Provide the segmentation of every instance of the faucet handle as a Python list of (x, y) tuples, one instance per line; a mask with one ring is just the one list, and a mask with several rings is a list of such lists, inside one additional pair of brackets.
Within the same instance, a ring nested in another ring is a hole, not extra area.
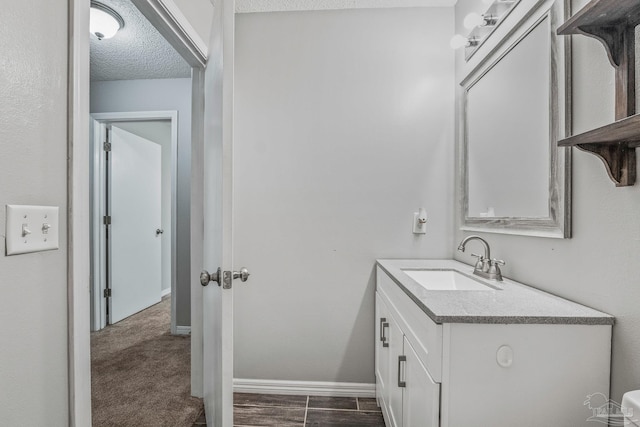
[(477, 259), (476, 263), (474, 267), (475, 270), (483, 271), (484, 267), (486, 261), (483, 255), (475, 254), (472, 253), (471, 255), (472, 257), (476, 257)]
[(505, 265), (505, 261), (496, 259), (492, 259), (489, 261), (490, 265), (488, 272), (490, 279), (494, 279), (499, 281), (503, 280), (501, 271), (499, 266), (501, 265)]

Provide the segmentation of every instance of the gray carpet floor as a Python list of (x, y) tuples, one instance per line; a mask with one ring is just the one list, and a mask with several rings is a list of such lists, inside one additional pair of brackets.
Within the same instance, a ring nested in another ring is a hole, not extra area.
[(203, 410), (202, 400), (190, 396), (190, 340), (188, 336), (171, 336), (170, 331), (170, 299), (166, 298), (160, 303), (91, 335), (92, 389), (92, 419), (94, 427), (162, 427), (191, 427)]

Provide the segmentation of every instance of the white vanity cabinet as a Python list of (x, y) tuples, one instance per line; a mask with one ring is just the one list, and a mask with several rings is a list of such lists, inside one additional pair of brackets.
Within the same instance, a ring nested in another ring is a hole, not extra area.
[[(425, 298), (428, 292), (410, 296), (386, 271), (378, 267), (376, 297), (376, 338), (375, 357), (376, 393), (387, 427), (518, 427), (535, 426), (573, 427), (593, 425), (587, 419), (594, 414), (584, 403), (592, 393), (601, 393), (608, 397), (610, 368), (611, 324), (597, 324), (605, 318), (594, 317), (593, 324), (587, 319), (545, 318), (511, 323), (485, 315), (464, 321), (436, 322)], [(550, 298), (548, 303), (560, 310), (564, 302), (589, 309), (545, 293)], [(472, 312), (475, 301), (469, 300), (462, 302), (463, 311)], [(522, 304), (532, 304), (535, 298), (523, 298)], [(493, 299), (490, 292), (479, 298)]]
[[(383, 411), (387, 427), (416, 426), (437, 426), (440, 414), (440, 384), (435, 381), (426, 366), (425, 347), (421, 342), (418, 352), (410, 342), (418, 342), (408, 336), (415, 337), (416, 329), (408, 327), (404, 318), (399, 315), (397, 309), (384, 292), (376, 292), (376, 382), (376, 396)], [(423, 335), (430, 330), (434, 336), (439, 337), (438, 326), (426, 318), (432, 324), (417, 333)]]
[[(385, 370), (388, 387), (381, 393), (382, 399), (388, 402), (385, 406), (386, 414), (390, 426), (396, 427), (406, 425), (438, 425), (439, 413), (440, 385), (433, 380), (428, 371), (404, 334), (399, 328), (392, 316), (389, 322), (389, 333), (387, 337), (390, 345), (386, 349), (387, 357)], [(393, 373), (393, 377), (389, 377), (389, 373)], [(385, 353), (384, 348), (381, 354)]]
[(422, 425), (433, 426), (437, 426), (439, 421), (440, 413), (440, 384), (436, 383), (433, 379), (415, 351), (407, 339), (404, 337), (404, 370), (401, 374), (404, 383), (402, 401), (403, 426), (418, 426)]
[(390, 361), (389, 335), (390, 315), (386, 304), (382, 299), (380, 295), (376, 291), (375, 300), (376, 333), (375, 358), (376, 394), (377, 402), (384, 408), (388, 407), (386, 404), (389, 400), (388, 392), (390, 389), (389, 382), (390, 378), (389, 359)]

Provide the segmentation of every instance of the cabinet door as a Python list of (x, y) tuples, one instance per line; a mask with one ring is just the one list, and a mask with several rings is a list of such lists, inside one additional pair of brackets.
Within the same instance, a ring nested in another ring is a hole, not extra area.
[(388, 340), (389, 344), (389, 361), (388, 359), (389, 378), (387, 386), (388, 392), (388, 398), (387, 402), (389, 419), (392, 425), (386, 427), (403, 427), (403, 388), (399, 386), (401, 371), (400, 373), (401, 357), (404, 359), (403, 347), (404, 337), (402, 330), (398, 326), (397, 322), (394, 321), (393, 317), (389, 316)]
[(389, 376), (389, 349), (387, 340), (389, 321), (389, 311), (380, 295), (376, 292), (376, 310), (375, 343), (375, 363), (376, 385), (376, 396), (380, 405), (384, 407), (388, 399), (387, 395)]
[(403, 399), (403, 403), (402, 418), (404, 423), (404, 427), (438, 427), (440, 406), (439, 402), (440, 396), (440, 385), (433, 381), (426, 368), (419, 359), (415, 351), (405, 337), (404, 340), (404, 352), (406, 359), (403, 378), (405, 383)]

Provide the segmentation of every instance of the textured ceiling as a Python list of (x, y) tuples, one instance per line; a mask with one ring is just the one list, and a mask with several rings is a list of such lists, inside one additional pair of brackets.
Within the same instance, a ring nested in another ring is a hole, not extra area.
[(236, 0), (236, 13), (243, 13), (286, 11), (325, 10), (338, 9), (379, 8), (416, 7), (447, 7), (454, 6), (457, 0)]
[(101, 0), (100, 2), (110, 7), (119, 13), (125, 22), (124, 27), (111, 39), (99, 40), (92, 33), (90, 46), (91, 80), (95, 81), (190, 77), (191, 73), (190, 67), (129, 0)]
[[(111, 39), (99, 40), (91, 34), (91, 81), (190, 77), (190, 67), (129, 0), (99, 0), (104, 4), (118, 12), (125, 22), (125, 26)], [(426, 7), (453, 6), (457, 0), (236, 0), (236, 13), (341, 9), (405, 7)]]

